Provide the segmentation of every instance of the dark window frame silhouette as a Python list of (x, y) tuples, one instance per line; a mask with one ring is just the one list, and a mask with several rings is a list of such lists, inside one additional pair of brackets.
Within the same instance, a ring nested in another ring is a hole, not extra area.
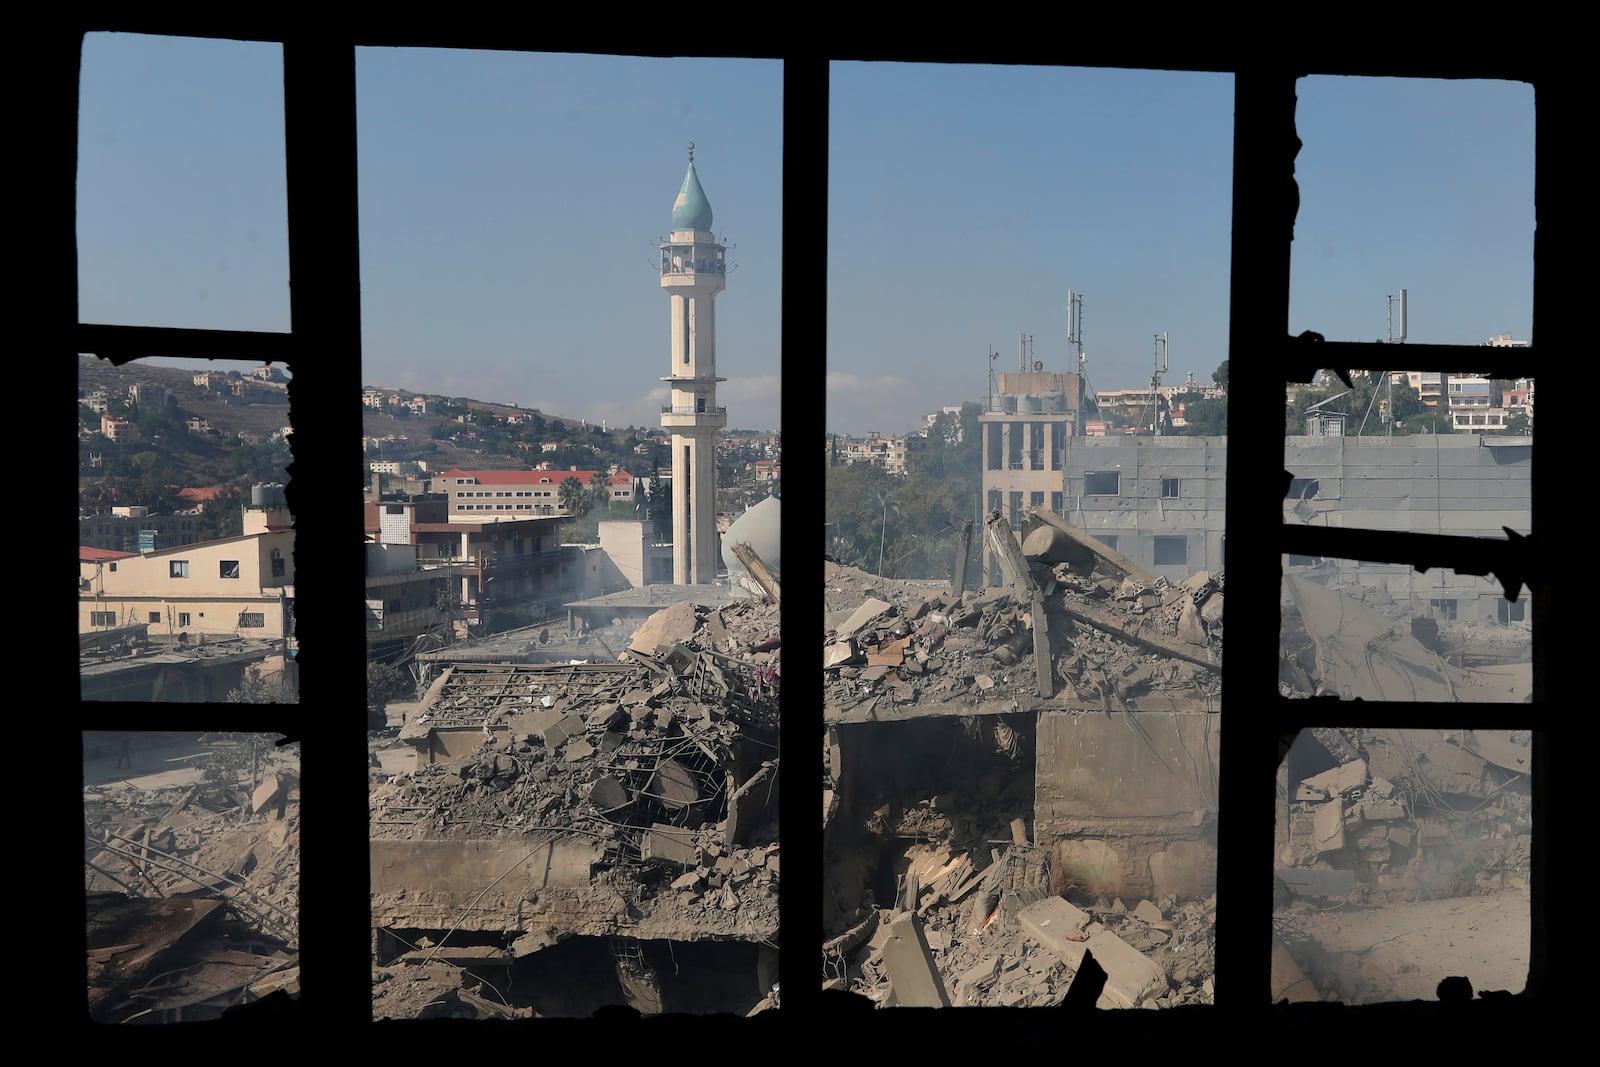
[[(1560, 977), (1575, 966), (1581, 938), (1552, 936), (1553, 916), (1583, 914), (1579, 877), (1563, 877), (1577, 824), (1553, 796), (1578, 769), (1574, 719), (1552, 696), (1581, 679), (1551, 653), (1551, 635), (1580, 628), (1573, 595), (1561, 596), (1554, 560), (1577, 559), (1575, 524), (1542, 489), (1557, 482), (1534, 458), (1533, 538), (1500, 541), (1282, 524), (1282, 460), (1281, 429), (1253, 413), (1278, 410), (1285, 387), (1330, 366), (1374, 366), (1368, 345), (1287, 334), (1290, 246), (1299, 194), (1294, 182), (1296, 80), (1305, 75), (1480, 77), (1529, 82), (1537, 92), (1536, 194), (1539, 208), (1533, 344), (1523, 349), (1408, 345), (1409, 363), (1423, 370), (1478, 366), (1492, 378), (1538, 377), (1542, 363), (1577, 348), (1577, 273), (1561, 264), (1583, 262), (1576, 183), (1587, 125), (1577, 120), (1578, 74), (1534, 26), (1509, 18), (1492, 49), (1390, 47), (1367, 28), (1331, 29), (1279, 56), (1256, 38), (1119, 39), (1095, 35), (1076, 50), (1024, 33), (988, 47), (960, 35), (870, 27), (822, 46), (734, 28), (715, 45), (722, 53), (784, 60), (785, 189), (784, 305), (807, 312), (783, 317), (785, 349), (811, 351), (827, 305), (808, 268), (826, 260), (825, 202), (808, 194), (827, 173), (829, 60), (1051, 63), (1232, 72), (1235, 83), (1230, 321), (1231, 374), (1226, 526), (1244, 546), (1230, 575), (1223, 704), (1239, 710), (1220, 787), (1217, 1003), (1201, 1011), (1105, 1013), (1067, 1025), (1038, 1012), (1006, 1016), (1011, 1039), (1089, 1041), (1093, 1033), (1227, 1035), (1231, 1047), (1280, 1047), (1285, 1031), (1365, 1042), (1380, 1034), (1424, 1035), (1432, 1047), (1530, 1046), (1539, 1031), (1493, 1022), (1495, 1011), (1552, 1021), (1574, 1001)], [(360, 332), (355, 53), (367, 45), (659, 54), (659, 26), (517, 29), (460, 19), (341, 15), (321, 23), (251, 14), (146, 15), (61, 12), (29, 25), (33, 83), (23, 118), (30, 166), (16, 167), (42, 262), (8, 319), (34, 334), (47, 361), (90, 352), (118, 364), (157, 354), (288, 366), (292, 464), (284, 495), (295, 518), (300, 705), (139, 705), (154, 727), (277, 731), (304, 742), (305, 783), (316, 785), (324, 828), (304, 838), (301, 939), (319, 948), (295, 1011), (311, 1032), (340, 1032), (369, 1042), (414, 1031), (370, 1021), (370, 945), (364, 855), (366, 778), (340, 769), (365, 750), (364, 722), (327, 713), (364, 694), (362, 627), (345, 608), (363, 598), (359, 554), (346, 547), (362, 515), (337, 456), (360, 449)], [(1534, 797), (1532, 940), (1527, 991), (1519, 997), (1457, 1004), (1351, 1007), (1311, 1017), (1268, 1003), (1272, 898), (1267, 874), (1275, 813), (1269, 781), (1289, 737), (1304, 727), (1355, 722), (1378, 726), (1532, 730)], [(74, 214), (77, 61), (83, 33), (99, 30), (282, 41), (283, 45), (292, 328), (284, 333), (115, 326), (77, 322)], [(1340, 704), (1282, 699), (1275, 687), (1281, 556), (1291, 554), (1400, 563), (1499, 576), (1510, 592), (1533, 592), (1534, 691), (1531, 705)], [(759, 1025), (808, 1043), (831, 1031), (811, 949), (822, 941), (813, 888), (820, 845), (812, 794), (797, 783), (782, 798), (792, 871), (783, 900), (783, 1012)], [(998, 1041), (984, 1010), (963, 1009), (913, 1021), (923, 1042), (972, 1024)], [(786, 423), (813, 420), (810, 368), (794, 368), (783, 394)], [(1547, 391), (1545, 451), (1579, 420), (1570, 391)], [(78, 701), (81, 730), (114, 729), (129, 706)], [(886, 1011), (847, 1021), (889, 1039), (912, 1032), (913, 1020)], [(785, 629), (809, 638), (822, 609), (798, 596), (785, 605)], [(813, 751), (816, 721), (795, 713), (783, 723), (785, 749)], [(820, 684), (801, 670), (785, 682), (794, 707), (820, 706)], [(164, 1051), (216, 1038), (181, 1026), (153, 1028)], [(52, 953), (68, 998), (83, 974), (70, 952)], [(821, 583), (821, 561), (791, 560), (796, 589)], [(792, 460), (785, 489), (798, 500), (811, 488), (805, 471)], [(739, 1033), (738, 1022), (688, 1020), (689, 1033)], [(791, 508), (794, 543), (808, 543), (808, 508)], [(57, 796), (70, 827), (80, 792), (69, 780)], [(57, 917), (63, 930), (82, 920), (81, 904), (66, 898)], [(124, 1028), (106, 1041), (139, 1041)]]

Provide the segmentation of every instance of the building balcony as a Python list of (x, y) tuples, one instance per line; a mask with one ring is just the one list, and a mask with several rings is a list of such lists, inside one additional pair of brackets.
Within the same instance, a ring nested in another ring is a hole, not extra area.
[(671, 430), (712, 431), (726, 427), (726, 407), (718, 407), (705, 410), (698, 410), (688, 407), (665, 406), (662, 410), (662, 427)]

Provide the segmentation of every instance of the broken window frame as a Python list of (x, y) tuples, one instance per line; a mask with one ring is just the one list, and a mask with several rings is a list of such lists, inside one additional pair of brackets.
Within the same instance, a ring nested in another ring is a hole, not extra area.
[[(365, 749), (365, 728), (323, 712), (363, 693), (364, 634), (339, 606), (362, 598), (362, 577), (343, 551), (359, 514), (336, 456), (360, 440), (361, 349), (356, 164), (355, 51), (364, 45), (657, 53), (656, 27), (631, 32), (612, 18), (597, 28), (519, 30), (446, 19), (442, 29), (385, 13), (316, 25), (250, 13), (91, 15), (67, 9), (29, 26), (32, 90), (23, 107), (29, 165), (15, 168), (41, 255), (11, 316), (35, 327), (52, 366), (87, 351), (119, 363), (157, 353), (289, 366), (292, 467), (286, 495), (296, 524), (298, 596), (311, 606), (295, 614), (301, 688), (314, 699), (298, 705), (183, 706), (184, 722), (227, 711), (231, 728), (299, 735), (316, 708), (306, 770), (331, 821), (306, 840), (302, 938), (318, 945), (322, 978), (303, 995), (298, 1022), (372, 1041), (369, 919), (363, 868), (352, 865), (348, 834), (365, 835), (367, 781), (336, 769)], [(1536, 191), (1539, 210), (1536, 342), (1516, 351), (1516, 375), (1499, 374), (1501, 356), (1482, 347), (1407, 345), (1409, 363), (1426, 370), (1484, 365), (1493, 376), (1537, 377), (1542, 362), (1578, 348), (1582, 300), (1548, 298), (1584, 259), (1571, 184), (1583, 172), (1576, 75), (1532, 29), (1514, 19), (1498, 26), (1496, 49), (1386, 48), (1364, 29), (1300, 37), (1286, 59), (1243, 39), (1196, 42), (1096, 35), (1070, 63), (1224, 71), (1235, 76), (1229, 353), (1234, 361), (1228, 415), (1227, 528), (1247, 540), (1228, 588), (1235, 622), (1227, 631), (1224, 703), (1249, 711), (1260, 732), (1233, 731), (1222, 794), (1218, 912), (1228, 932), (1218, 944), (1218, 1003), (1176, 1023), (1187, 1034), (1261, 1034), (1267, 1047), (1280, 1039), (1269, 1002), (1272, 892), (1265, 872), (1274, 816), (1269, 781), (1289, 735), (1352, 710), (1281, 698), (1276, 689), (1278, 605), (1284, 554), (1382, 560), (1505, 575), (1533, 593), (1534, 700), (1530, 706), (1365, 704), (1356, 710), (1365, 724), (1532, 730), (1535, 771), (1531, 951), (1525, 1009), (1539, 1017), (1568, 1006), (1558, 975), (1575, 970), (1582, 939), (1553, 937), (1551, 916), (1584, 914), (1583, 879), (1554, 877), (1579, 854), (1552, 855), (1582, 810), (1565, 811), (1551, 797), (1579, 756), (1549, 698), (1558, 688), (1545, 636), (1582, 627), (1572, 600), (1550, 595), (1555, 577), (1535, 565), (1533, 537), (1513, 543), (1282, 524), (1282, 467), (1259, 422), (1282, 402), (1284, 387), (1331, 366), (1385, 365), (1366, 345), (1288, 335), (1289, 249), (1293, 237), (1296, 79), (1307, 74), (1493, 78), (1531, 83), (1538, 90)], [(83, 33), (100, 31), (235, 37), (283, 42), (293, 327), (283, 334), (98, 325), (76, 321), (75, 159), (78, 64)], [(992, 55), (973, 42), (931, 44), (901, 27), (877, 36), (871, 26), (844, 45), (777, 43), (732, 31), (723, 53), (783, 58), (786, 188), (810, 189), (828, 156), (827, 88), (830, 47), (846, 59), (1060, 63), (1062, 49), (1016, 37)], [(784, 348), (807, 351), (827, 305), (810, 269), (826, 259), (825, 201), (792, 195), (784, 207), (792, 238), (784, 247), (784, 302), (809, 314), (784, 318)], [(1425, 1004), (1342, 1009), (1343, 1028), (1370, 1040), (1381, 1019), (1395, 1020), (1393, 1030), (1478, 1048), (1507, 1026), (1479, 1026), (1473, 1013), (1507, 1009), (1475, 1001), (1441, 1016)], [(784, 958), (785, 1011), (802, 1040), (821, 1024), (810, 958), (802, 949)], [(1545, 560), (1576, 559), (1576, 527), (1535, 491), (1532, 524)], [(798, 788), (783, 800), (794, 871), (803, 879), (813, 802)], [(820, 944), (820, 918), (804, 891), (784, 897), (784, 928), (793, 945)], [(114, 729), (128, 706), (78, 702), (82, 729)], [(1578, 391), (1546, 391), (1546, 435), (1582, 422), (1564, 414)], [(162, 1047), (214, 1051), (214, 1036), (162, 1027)], [(811, 381), (802, 378), (783, 392), (793, 425), (806, 425)], [(82, 961), (64, 952), (46, 954), (67, 992), (82, 980)], [(785, 723), (790, 748), (814, 742), (814, 723), (796, 714)], [(81, 895), (61, 892), (63, 930), (82, 922)], [(1129, 1033), (1153, 1033), (1168, 1013), (1134, 1011)], [(63, 811), (80, 804), (80, 784), (59, 775)], [(788, 606), (800, 634), (815, 607), (801, 599)], [(108, 1048), (121, 1050), (125, 1031), (99, 1028)], [(1510, 1026), (1519, 1049), (1540, 1030)], [(1064, 1036), (1058, 1014), (1042, 1024), (1053, 1039)], [(175, 713), (140, 705), (147, 722)], [(1534, 463), (1536, 490), (1553, 475)], [(790, 471), (790, 493), (803, 488), (799, 469)], [(918, 1028), (937, 1033), (941, 1022), (921, 1017)], [(793, 541), (804, 542), (800, 508)]]

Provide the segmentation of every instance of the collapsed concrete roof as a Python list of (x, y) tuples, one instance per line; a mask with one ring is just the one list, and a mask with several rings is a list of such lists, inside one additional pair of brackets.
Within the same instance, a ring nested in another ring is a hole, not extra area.
[[(400, 961), (505, 964), (574, 937), (775, 942), (778, 934), (778, 685), (781, 648), (775, 606), (749, 599), (717, 609), (680, 601), (645, 622), (616, 663), (456, 663), (441, 674), (399, 736), (417, 752), (415, 770), (373, 783), (370, 828), (374, 925), (412, 938), (397, 952)], [(451, 945), (441, 933), (459, 930), (504, 934), (504, 948)], [(416, 946), (415, 931), (434, 931), (429, 946)]]
[(1341, 591), (1292, 573), (1284, 578), (1285, 586), (1315, 654), (1311, 670), (1286, 659), (1285, 689), (1293, 695), (1331, 694), (1347, 700), (1432, 701), (1449, 702), (1512, 702), (1532, 700), (1532, 667), (1531, 662), (1473, 670), (1464, 669), (1448, 663), (1435, 646), (1420, 639), (1408, 619), (1391, 617)]

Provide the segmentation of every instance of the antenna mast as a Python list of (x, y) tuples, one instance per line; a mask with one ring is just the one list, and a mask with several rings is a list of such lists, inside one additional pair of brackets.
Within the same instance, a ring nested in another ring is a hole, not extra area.
[(1077, 394), (1075, 398), (1074, 435), (1085, 435), (1084, 417), (1087, 388), (1085, 370), (1086, 357), (1084, 351), (1082, 334), (1083, 294), (1070, 289), (1068, 295), (1067, 320), (1068, 324), (1067, 335), (1068, 344), (1075, 349), (1077, 364)]
[(1154, 335), (1155, 361), (1155, 368), (1152, 374), (1150, 389), (1155, 418), (1155, 436), (1161, 436), (1161, 400), (1159, 390), (1162, 375), (1168, 370), (1167, 332)]

